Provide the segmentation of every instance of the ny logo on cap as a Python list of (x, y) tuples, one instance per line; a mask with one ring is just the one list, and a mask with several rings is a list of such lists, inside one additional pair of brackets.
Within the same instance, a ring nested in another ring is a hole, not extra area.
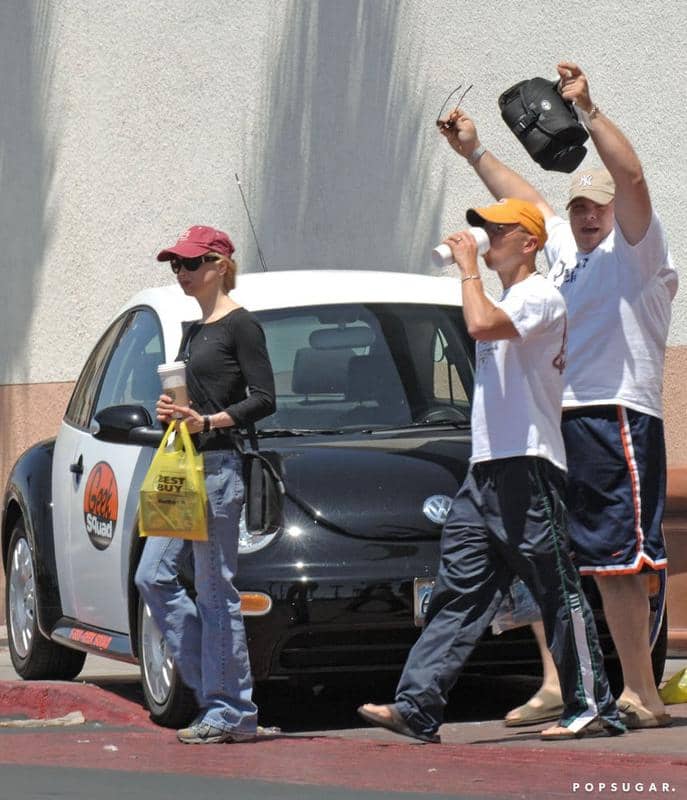
[(589, 174), (584, 175), (580, 176), (579, 185), (582, 186), (592, 186), (593, 182), (593, 175)]

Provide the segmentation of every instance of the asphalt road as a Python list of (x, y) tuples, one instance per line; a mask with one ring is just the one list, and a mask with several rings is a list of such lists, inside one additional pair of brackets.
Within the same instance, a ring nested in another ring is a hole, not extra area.
[[(168, 800), (172, 798), (188, 798), (195, 800), (284, 800), (385, 800), (391, 796), (388, 792), (316, 786), (292, 785), (264, 781), (236, 780), (198, 776), (184, 776), (155, 773), (110, 773), (100, 770), (9, 766), (3, 765), (0, 777), (0, 800), (137, 800)], [(405, 793), (392, 795), (401, 800), (484, 800), (484, 795)]]

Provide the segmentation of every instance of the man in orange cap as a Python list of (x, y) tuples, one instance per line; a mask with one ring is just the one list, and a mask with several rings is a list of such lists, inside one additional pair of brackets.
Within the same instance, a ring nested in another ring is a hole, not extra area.
[[(665, 497), (666, 466), (661, 397), (664, 358), (672, 301), (677, 289), (677, 275), (670, 258), (662, 224), (654, 213), (641, 163), (630, 142), (591, 99), (586, 76), (576, 64), (561, 61), (557, 66), (563, 98), (577, 105), (605, 169), (584, 169), (573, 175), (567, 204), (568, 222), (559, 217), (537, 190), (480, 144), (474, 122), (460, 109), (455, 109), (439, 128), (451, 146), (470, 163), (494, 197), (516, 197), (538, 206), (546, 221), (549, 276), (566, 300), (569, 317), (569, 342), (563, 401), (563, 431), (568, 461), (568, 495), (573, 549), (581, 574), (594, 575), (601, 594), (606, 618), (623, 668), (624, 686), (618, 702), (628, 728), (661, 727), (672, 722), (657, 692), (651, 662), (649, 620), (645, 573), (665, 570), (667, 562), (661, 527)], [(543, 690), (505, 719), (507, 724), (525, 724), (558, 714), (561, 697), (549, 663)]]
[(561, 726), (542, 732), (542, 739), (575, 739), (592, 733), (610, 735), (624, 732), (603, 668), (603, 659), (592, 616), (569, 554), (566, 513), (562, 498), (566, 463), (560, 421), (567, 324), (565, 304), (556, 287), (535, 271), (535, 258), (547, 240), (544, 218), (535, 204), (511, 197), (487, 207), (467, 210), (468, 223), (484, 228), (491, 242), (483, 261), (497, 273), (504, 289), (500, 302), (494, 302), (483, 290), (477, 259), (477, 242), (469, 230), (454, 234), (446, 239), (461, 274), (464, 316), (469, 333), (477, 341), (475, 385), (472, 409), (472, 452), (469, 472), (451, 507), (443, 531), (439, 567), (422, 634), (410, 652), (391, 705), (361, 705), (358, 713), (369, 723), (427, 742), (436, 742), (448, 695), (469, 655), (492, 620), (515, 575), (520, 576), (539, 603), (565, 697)]

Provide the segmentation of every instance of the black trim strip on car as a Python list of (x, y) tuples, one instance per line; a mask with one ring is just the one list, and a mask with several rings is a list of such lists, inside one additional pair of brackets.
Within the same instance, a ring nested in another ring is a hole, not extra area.
[(106, 656), (113, 659), (129, 663), (138, 663), (132, 651), (130, 639), (128, 635), (84, 624), (68, 618), (63, 617), (56, 624), (51, 634), (51, 639), (69, 648)]

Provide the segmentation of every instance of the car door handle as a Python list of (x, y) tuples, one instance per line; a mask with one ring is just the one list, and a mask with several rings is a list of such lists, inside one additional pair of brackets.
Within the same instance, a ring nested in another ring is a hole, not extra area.
[(84, 456), (80, 455), (78, 460), (70, 465), (69, 468), (70, 472), (74, 474), (79, 476), (83, 474), (83, 457)]

